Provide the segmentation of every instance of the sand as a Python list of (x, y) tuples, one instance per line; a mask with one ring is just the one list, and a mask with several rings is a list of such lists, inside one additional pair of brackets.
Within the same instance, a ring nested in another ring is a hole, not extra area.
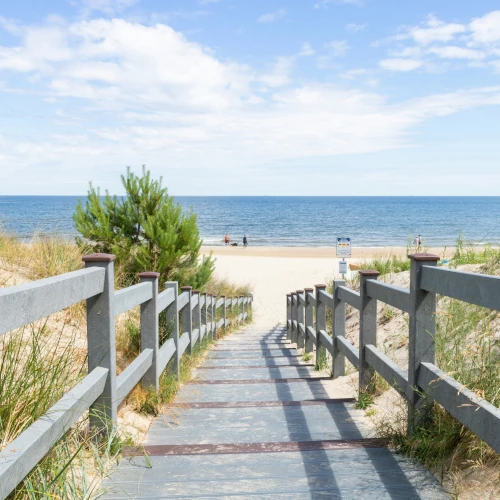
[[(336, 257), (336, 247), (264, 247), (250, 246), (246, 248), (241, 246), (236, 247), (214, 246), (205, 246), (201, 249), (203, 253), (211, 253), (215, 256), (277, 257), (286, 258), (326, 258), (331, 259)], [(379, 257), (385, 257), (393, 255), (400, 256), (406, 256), (408, 252), (407, 247), (356, 247), (352, 249), (352, 259), (365, 259)], [(434, 253), (442, 257), (446, 249), (443, 247), (423, 249), (429, 253)], [(454, 249), (447, 249), (447, 254)]]
[[(202, 251), (205, 255), (211, 252), (216, 259), (216, 275), (239, 284), (251, 284), (253, 288), (255, 321), (267, 325), (286, 320), (285, 297), (287, 293), (319, 284), (324, 284), (334, 278), (341, 278), (338, 272), (340, 258), (335, 258), (335, 248), (321, 247), (317, 248), (271, 247), (204, 247)], [(353, 248), (353, 258), (347, 262), (354, 263), (376, 256), (406, 255), (408, 249), (401, 247), (386, 247), (384, 248)], [(442, 256), (443, 248), (426, 250)]]

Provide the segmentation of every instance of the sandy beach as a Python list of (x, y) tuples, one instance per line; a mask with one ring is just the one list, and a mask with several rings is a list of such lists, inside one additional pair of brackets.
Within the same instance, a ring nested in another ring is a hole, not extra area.
[[(249, 284), (253, 287), (255, 320), (264, 323), (285, 321), (285, 294), (299, 289), (325, 283), (333, 278), (341, 278), (338, 273), (339, 259), (335, 257), (336, 251), (335, 247), (321, 247), (317, 248), (295, 247), (204, 247), (202, 253), (207, 254), (211, 252), (216, 259), (216, 275), (221, 278), (226, 278), (236, 283)], [(347, 259), (351, 264), (374, 257), (394, 255), (402, 256), (406, 255), (407, 249), (403, 247), (388, 247), (384, 248), (353, 248), (353, 259)], [(425, 249), (439, 255), (443, 254), (443, 248)]]
[[(202, 253), (206, 254), (211, 252), (215, 256), (262, 257), (297, 258), (324, 258), (331, 259), (336, 257), (336, 247), (280, 247), (254, 246), (244, 247), (240, 245), (236, 247), (214, 246), (202, 246)], [(385, 257), (393, 255), (399, 256), (403, 256), (407, 255), (407, 247), (352, 247), (352, 260), (366, 259), (378, 257)], [(443, 246), (433, 248), (425, 248), (424, 251), (442, 256), (446, 250)]]

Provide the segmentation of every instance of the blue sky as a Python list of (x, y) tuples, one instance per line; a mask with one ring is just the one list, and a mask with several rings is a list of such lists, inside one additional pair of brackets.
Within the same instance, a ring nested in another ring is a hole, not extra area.
[(373, 0), (163, 0), (20, 0), (0, 5), (0, 194), (84, 194), (90, 182), (120, 194), (119, 176), (128, 164), (137, 171), (144, 163), (177, 195), (498, 195), (500, 182), (500, 13), (498, 1), (443, 0), (408, 2)]

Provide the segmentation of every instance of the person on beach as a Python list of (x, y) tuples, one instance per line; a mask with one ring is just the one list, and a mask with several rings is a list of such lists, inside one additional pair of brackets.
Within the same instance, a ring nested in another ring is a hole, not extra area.
[(243, 237), (243, 243), (244, 247), (247, 247), (248, 245), (248, 240), (246, 234)]
[(414, 244), (416, 248), (417, 251), (420, 251), (421, 249), (422, 240), (421, 235), (417, 235), (414, 240)]
[(230, 244), (230, 239), (228, 235), (229, 234), (226, 234), (224, 239), (225, 245), (225, 246), (229, 246)]

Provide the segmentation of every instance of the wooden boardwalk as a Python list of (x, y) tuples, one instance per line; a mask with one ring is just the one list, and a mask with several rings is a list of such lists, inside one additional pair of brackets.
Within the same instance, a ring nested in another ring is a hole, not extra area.
[(147, 434), (145, 449), (150, 457), (135, 456), (132, 449), (105, 485), (103, 499), (214, 499), (239, 499), (243, 497), (269, 499), (443, 499), (448, 498), (432, 475), (425, 468), (391, 452), (374, 439), (363, 411), (354, 409), (353, 400), (333, 399), (325, 389), (326, 380), (318, 375), (313, 366), (302, 362), (296, 351), (286, 344), (286, 332), (281, 326), (266, 330), (253, 325), (240, 332), (220, 341), (197, 372), (197, 379), (182, 388), (177, 399), (183, 405), (177, 418), (165, 414), (156, 419)]

